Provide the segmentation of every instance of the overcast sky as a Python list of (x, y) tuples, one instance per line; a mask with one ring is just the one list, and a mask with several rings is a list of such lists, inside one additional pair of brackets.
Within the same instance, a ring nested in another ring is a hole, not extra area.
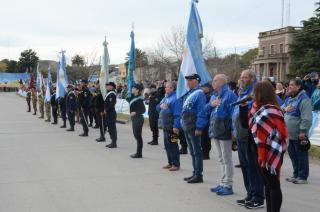
[[(155, 46), (162, 33), (169, 31), (172, 26), (187, 26), (190, 6), (190, 0), (71, 0), (28, 0), (24, 1), (18, 0), (2, 0), (1, 4), (0, 21), (0, 59), (8, 58), (17, 60), (21, 51), (28, 48), (33, 48), (41, 59), (58, 60), (57, 54), (62, 48), (66, 50), (66, 54), (69, 58), (76, 54), (89, 55), (96, 51), (99, 57), (102, 48), (102, 44), (105, 34), (109, 43), (109, 50), (111, 63), (120, 63), (124, 61), (125, 55), (130, 49), (130, 32), (132, 23), (134, 21), (136, 37), (136, 48), (149, 49)], [(258, 41), (257, 37), (259, 32), (281, 27), (281, 0), (200, 0), (198, 7), (203, 24), (205, 35), (211, 37), (220, 52), (225, 53), (232, 52), (236, 46), (239, 52), (248, 48), (257, 46)], [(313, 15), (316, 0), (291, 0), (291, 12), (290, 25), (301, 26), (301, 20), (307, 19)]]

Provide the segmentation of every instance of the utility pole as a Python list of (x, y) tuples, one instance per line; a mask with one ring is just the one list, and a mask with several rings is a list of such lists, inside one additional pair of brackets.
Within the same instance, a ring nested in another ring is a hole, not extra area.
[(281, 28), (285, 27), (284, 26), (284, 0), (281, 0)]
[(287, 26), (290, 26), (290, 20), (291, 16), (290, 18), (291, 14), (291, 0), (288, 0), (287, 5)]

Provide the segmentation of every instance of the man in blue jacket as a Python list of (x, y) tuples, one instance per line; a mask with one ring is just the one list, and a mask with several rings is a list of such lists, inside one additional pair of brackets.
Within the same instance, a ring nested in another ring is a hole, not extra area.
[(192, 164), (194, 170), (192, 176), (183, 179), (189, 183), (203, 183), (203, 178), (202, 174), (203, 170), (203, 154), (201, 144), (201, 134), (207, 123), (207, 117), (202, 111), (206, 103), (206, 97), (203, 91), (200, 89), (199, 84), (201, 80), (200, 76), (197, 74), (193, 74), (185, 77), (187, 81), (187, 85), (190, 90), (185, 96), (183, 105), (181, 122), (185, 135), (189, 149), (192, 159)]
[(177, 98), (175, 90), (176, 90), (176, 82), (167, 82), (165, 87), (166, 95), (157, 106), (157, 109), (160, 114), (159, 118), (161, 119), (161, 126), (159, 126), (163, 129), (164, 137), (164, 143), (166, 152), (167, 154), (168, 164), (162, 168), (167, 169), (170, 171), (178, 171), (180, 168), (180, 155), (178, 142), (179, 130), (181, 127), (180, 122), (182, 106), (182, 100)]
[(212, 86), (214, 90), (214, 94), (211, 98), (209, 103), (205, 107), (206, 114), (210, 114), (209, 136), (215, 145), (217, 150), (222, 172), (221, 175), (222, 177), (220, 183), (217, 187), (212, 188), (211, 191), (216, 193), (219, 195), (233, 195), (232, 183), (233, 185), (233, 171), (232, 150), (231, 129), (232, 121), (232, 117), (234, 106), (231, 105), (237, 100), (237, 96), (229, 88), (227, 82), (227, 76), (223, 74), (218, 74), (213, 78)]

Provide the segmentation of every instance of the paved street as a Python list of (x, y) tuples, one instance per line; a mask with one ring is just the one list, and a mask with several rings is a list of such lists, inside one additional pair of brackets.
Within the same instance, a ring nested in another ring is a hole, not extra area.
[[(204, 176), (205, 184), (191, 185), (185, 183), (182, 178), (191, 175), (191, 164), (189, 156), (181, 156), (182, 171), (170, 173), (160, 168), (167, 163), (162, 142), (160, 146), (153, 146), (145, 145), (143, 159), (133, 160), (128, 156), (135, 151), (135, 142), (131, 130), (130, 123), (126, 125), (118, 124), (119, 149), (105, 150), (105, 143), (98, 143), (94, 141), (98, 136), (98, 130), (91, 129), (87, 138), (80, 138), (81, 128), (78, 124), (75, 133), (69, 133), (59, 128), (61, 123), (57, 126), (53, 126), (26, 112), (26, 104), (24, 99), (14, 94), (0, 93), (0, 212), (100, 212), (111, 211), (131, 212), (138, 211), (143, 212), (160, 211), (173, 212), (182, 211), (186, 212), (191, 211), (205, 212), (214, 211), (224, 212), (247, 211), (247, 210), (235, 204), (236, 200), (245, 196), (240, 169), (235, 170), (234, 196), (220, 197), (210, 192), (210, 187), (218, 182), (220, 172), (215, 151), (213, 150), (212, 159), (204, 163)], [(291, 162), (286, 158), (281, 181), (284, 199), (283, 212), (313, 212), (320, 211), (320, 166), (313, 163), (310, 168), (311, 177), (309, 185), (295, 185), (285, 182), (284, 178), (291, 175)], [(145, 144), (151, 138), (149, 129), (145, 128), (143, 134)], [(234, 162), (237, 163), (237, 154), (234, 154)]]

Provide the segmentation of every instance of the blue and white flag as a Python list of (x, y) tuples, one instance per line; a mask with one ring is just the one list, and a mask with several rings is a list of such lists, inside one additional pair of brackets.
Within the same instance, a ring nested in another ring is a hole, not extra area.
[(51, 68), (49, 65), (48, 70), (47, 84), (45, 98), (45, 102), (47, 103), (51, 101), (51, 88), (52, 84), (51, 75)]
[(60, 97), (64, 97), (64, 96), (66, 92), (66, 88), (68, 84), (68, 81), (66, 71), (66, 65), (64, 52), (66, 51), (61, 51), (60, 59), (59, 64), (57, 70), (57, 75), (56, 92), (56, 99), (58, 99)]
[(201, 79), (201, 84), (204, 84), (212, 80), (212, 79), (205, 66), (202, 49), (202, 44), (201, 39), (203, 36), (203, 30), (201, 20), (196, 6), (197, 0), (192, 0), (189, 20), (187, 32), (187, 44), (184, 53), (179, 75), (178, 83), (177, 88), (177, 97), (180, 98), (188, 92), (187, 84), (185, 77), (194, 74), (198, 74)]
[(41, 73), (39, 69), (39, 62), (37, 65), (36, 76), (37, 74), (36, 83), (36, 88), (38, 95), (42, 95), (43, 93), (42, 89), (43, 87), (43, 78)]
[(105, 38), (105, 41), (103, 43), (104, 48), (103, 53), (102, 60), (102, 64), (99, 77), (99, 81), (101, 93), (103, 97), (103, 99), (105, 99), (106, 93), (106, 87), (105, 85), (107, 81), (109, 78), (109, 66), (110, 60), (108, 51), (108, 47), (107, 46), (108, 44)]
[(135, 60), (135, 50), (134, 33), (132, 29), (130, 36), (131, 38), (131, 44), (129, 60), (128, 73), (128, 77), (127, 86), (128, 90), (127, 93), (128, 97), (131, 97), (131, 90), (134, 85), (134, 79), (133, 75)]

